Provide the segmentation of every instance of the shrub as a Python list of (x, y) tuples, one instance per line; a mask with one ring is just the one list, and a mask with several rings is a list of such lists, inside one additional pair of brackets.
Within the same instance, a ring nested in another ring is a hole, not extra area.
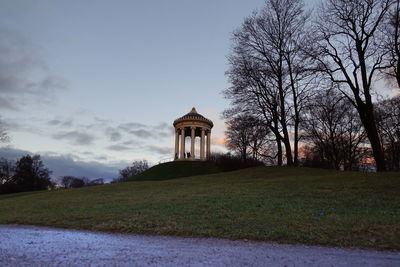
[(261, 161), (250, 158), (244, 160), (239, 156), (233, 155), (229, 153), (225, 154), (220, 153), (216, 153), (211, 155), (209, 161), (213, 162), (221, 171), (231, 171), (246, 168), (260, 166), (264, 166), (265, 164)]

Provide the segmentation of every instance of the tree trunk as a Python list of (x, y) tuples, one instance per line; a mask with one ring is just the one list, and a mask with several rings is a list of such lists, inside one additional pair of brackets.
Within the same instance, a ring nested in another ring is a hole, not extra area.
[(400, 144), (396, 144), (396, 142), (393, 146), (393, 167), (395, 171), (400, 171)]
[(247, 148), (246, 148), (242, 150), (242, 158), (245, 163), (247, 160), (247, 150), (246, 152)]
[(381, 145), (380, 142), (379, 136), (376, 129), (375, 125), (371, 125), (373, 126), (366, 128), (367, 134), (368, 137), (371, 144), (372, 149), (374, 158), (375, 159), (377, 171), (380, 172), (386, 171), (386, 168), (385, 163), (383, 150)]
[(282, 146), (280, 138), (277, 138), (277, 157), (278, 163), (277, 161), (278, 166), (282, 166), (283, 162), (283, 159)]
[(395, 76), (399, 89), (400, 87), (400, 62), (399, 35), (399, 26), (400, 20), (399, 16), (400, 6), (400, 1), (398, 0), (396, 2), (396, 6), (395, 10), (396, 14), (395, 20), (394, 39), (394, 53), (393, 57), (395, 57), (395, 69), (394, 67)]
[(370, 85), (368, 81), (367, 74), (367, 67), (366, 62), (365, 53), (362, 47), (362, 41), (356, 41), (355, 43), (357, 51), (360, 64), (361, 76), (363, 88), (363, 91), (365, 99), (365, 103), (361, 101), (361, 99), (358, 91), (353, 90), (357, 103), (358, 107), (357, 107), (361, 120), (363, 123), (369, 140), (371, 144), (372, 150), (376, 165), (377, 171), (380, 172), (386, 171), (383, 148), (379, 136), (373, 109), (372, 98), (370, 92)]
[(290, 54), (287, 54), (287, 58), (286, 59), (288, 66), (289, 73), (292, 92), (293, 98), (294, 119), (294, 165), (298, 167), (298, 153), (299, 133), (300, 116), (299, 114), (298, 95), (296, 91), (295, 82), (293, 76), (293, 72), (290, 58)]
[(279, 124), (277, 116), (276, 115), (273, 121), (274, 124), (273, 127), (270, 127), (275, 136), (277, 144), (277, 160), (278, 160), (277, 164), (278, 166), (282, 166), (283, 164), (283, 156), (281, 140), (281, 136), (279, 132), (278, 127)]
[(399, 52), (398, 57), (397, 66), (395, 76), (396, 74), (396, 79), (399, 89), (400, 87), (400, 60), (399, 56), (400, 58), (400, 54)]
[(287, 165), (293, 165), (293, 161), (290, 142), (289, 135), (287, 127), (286, 119), (285, 100), (283, 86), (282, 77), (279, 77), (278, 82), (279, 91), (280, 103), (280, 123), (282, 128), (283, 136), (282, 140), (284, 144), (285, 148), (286, 157), (287, 161)]
[(373, 108), (372, 104), (364, 104), (359, 103), (357, 109), (359, 113), (362, 122), (365, 128), (368, 138), (370, 142), (374, 159), (376, 164), (376, 168), (378, 172), (382, 172), (386, 171), (385, 161), (384, 157), (384, 153), (376, 125), (376, 121), (373, 112)]
[(298, 127), (299, 127), (297, 122), (295, 122), (294, 137), (294, 165), (297, 166), (298, 166), (298, 148), (299, 140)]
[[(291, 151), (291, 147), (289, 139), (285, 137), (283, 140), (283, 141), (285, 148), (285, 153), (287, 161), (287, 165), (292, 166), (293, 164), (293, 159)], [(287, 136), (288, 138), (288, 134), (286, 134)]]

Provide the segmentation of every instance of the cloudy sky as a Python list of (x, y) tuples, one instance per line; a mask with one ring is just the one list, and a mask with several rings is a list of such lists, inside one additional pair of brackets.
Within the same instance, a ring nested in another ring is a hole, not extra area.
[(228, 86), (224, 73), (227, 68), (226, 56), (229, 52), (231, 34), (253, 10), (263, 5), (263, 0), (93, 0), (78, 1), (57, 0), (0, 0), (0, 113), (2, 122), (11, 138), (9, 143), (0, 145), (0, 156), (16, 159), (23, 154), (36, 153), (42, 155), (45, 165), (53, 170), (53, 176), (67, 175), (86, 176), (90, 178), (110, 178), (118, 176), (117, 171), (134, 160), (146, 159), (153, 164), (173, 156), (174, 138), (172, 124), (173, 120), (187, 113), (194, 105), (200, 113), (214, 121), (213, 142), (213, 151), (223, 151), (222, 141), (225, 124), (220, 119), (220, 113), (229, 105), (220, 93)]

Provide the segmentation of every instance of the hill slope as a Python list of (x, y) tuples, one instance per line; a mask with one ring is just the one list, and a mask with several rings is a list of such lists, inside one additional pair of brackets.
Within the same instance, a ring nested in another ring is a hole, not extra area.
[(134, 233), (191, 236), (218, 237), (222, 238), (267, 240), (290, 243), (317, 244), (321, 245), (369, 247), (381, 249), (400, 249), (400, 173), (366, 173), (346, 172), (301, 168), (260, 167), (231, 172), (221, 173), (162, 181), (132, 182), (77, 189), (17, 194), (0, 196), (0, 224), (32, 224), (58, 227)]
[(221, 172), (216, 165), (210, 162), (198, 161), (176, 161), (172, 162), (169, 162), (157, 165), (152, 167), (146, 171), (140, 174), (123, 181), (144, 181), (165, 180), (183, 177), (187, 177), (197, 175), (202, 175), (216, 173)]

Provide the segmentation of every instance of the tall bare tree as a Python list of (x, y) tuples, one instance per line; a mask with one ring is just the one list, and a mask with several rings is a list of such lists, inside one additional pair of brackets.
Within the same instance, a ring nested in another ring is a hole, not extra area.
[[(247, 109), (249, 108), (264, 116), (267, 125), (274, 134), (278, 150), (278, 165), (282, 163), (282, 150), (281, 143), (284, 144), (287, 165), (297, 164), (298, 158), (299, 128), (301, 118), (300, 114), (308, 95), (310, 73), (306, 67), (310, 57), (305, 57), (302, 51), (304, 44), (305, 28), (310, 14), (305, 13), (302, 0), (267, 0), (265, 8), (246, 19), (240, 29), (234, 33), (233, 42), (233, 51), (229, 58), (230, 68), (227, 72), (232, 87), (225, 91), (227, 98), (233, 99), (232, 103)], [(294, 156), (292, 152), (291, 133), (292, 129), (294, 134)]]
[(394, 79), (396, 82), (398, 87), (400, 88), (400, 0), (394, 0), (391, 8), (389, 11), (385, 21), (384, 22), (384, 27), (382, 27), (383, 34), (385, 35), (385, 41), (382, 52), (386, 54), (386, 61), (389, 67), (388, 69), (384, 71), (384, 72), (390, 80)]
[(283, 162), (282, 147), (282, 138), (279, 126), (279, 100), (273, 87), (268, 85), (270, 79), (267, 70), (263, 71), (262, 65), (261, 65), (254, 61), (252, 61), (250, 57), (244, 53), (240, 47), (236, 47), (236, 54), (230, 57), (231, 68), (227, 73), (232, 86), (228, 89), (224, 91), (225, 96), (230, 99), (231, 99), (233, 107), (224, 112), (224, 116), (229, 119), (234, 117), (239, 113), (259, 114), (264, 117), (265, 125), (274, 134), (276, 143), (277, 151), (276, 155), (271, 157), (276, 158), (278, 166), (281, 166)]
[(317, 49), (313, 54), (319, 61), (319, 67), (334, 83), (339, 84), (338, 88), (342, 93), (354, 106), (357, 110), (370, 142), (378, 171), (386, 171), (383, 150), (375, 119), (372, 93), (374, 78), (377, 72), (387, 67), (384, 63), (385, 54), (380, 51), (386, 36), (381, 35), (378, 29), (382, 24), (393, 0), (326, 0), (320, 11), (320, 15), (316, 23), (316, 39)]

